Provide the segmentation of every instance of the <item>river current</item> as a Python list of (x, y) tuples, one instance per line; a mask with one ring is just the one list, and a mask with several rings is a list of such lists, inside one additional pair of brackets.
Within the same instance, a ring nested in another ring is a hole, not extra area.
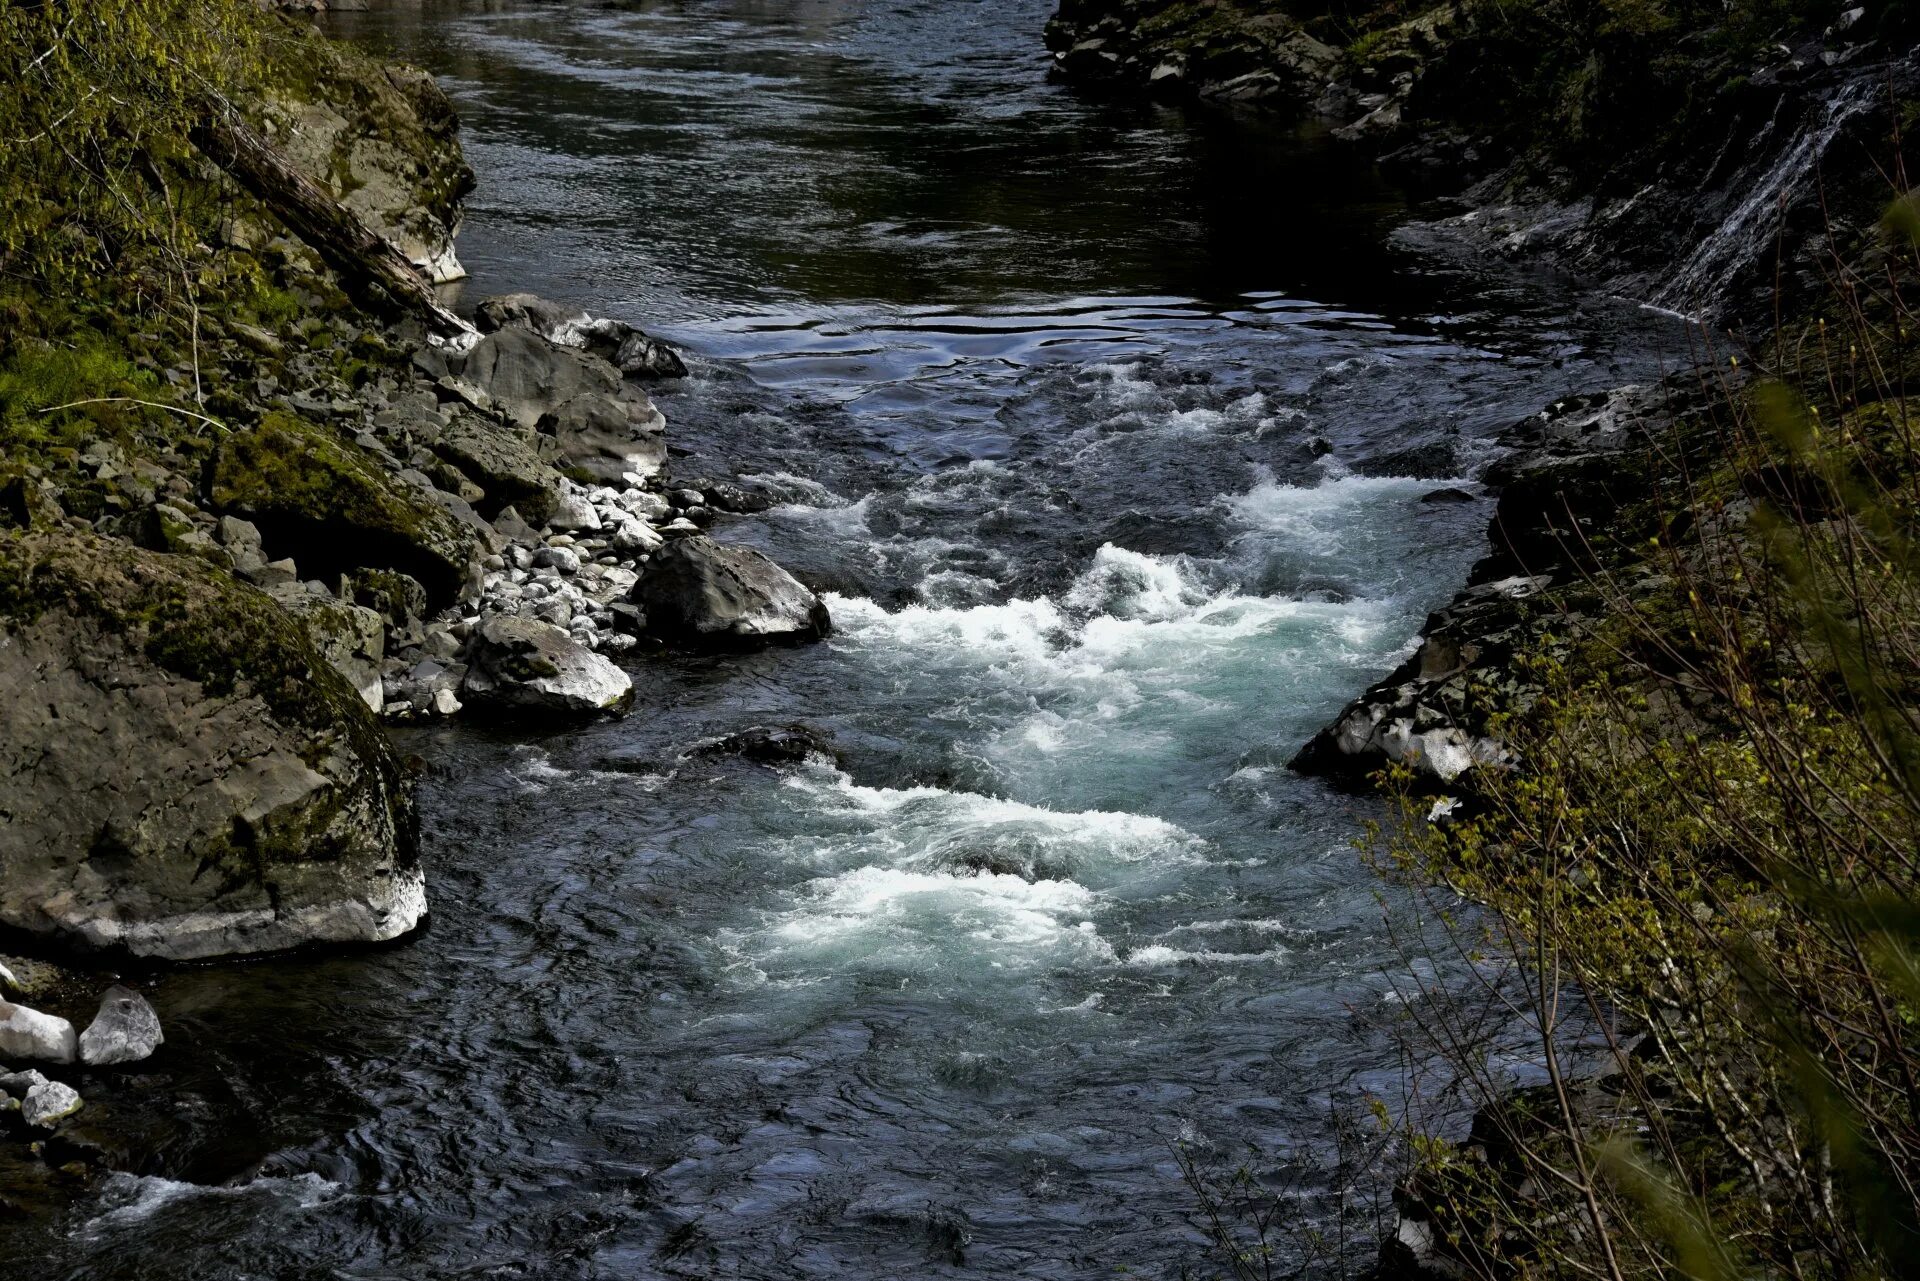
[[(780, 502), (763, 516), (725, 518), (717, 536), (762, 547), (829, 595), (837, 634), (813, 648), (640, 664), (631, 719), (548, 737), (448, 728), (403, 735), (421, 757), (431, 928), (391, 949), (173, 971), (152, 992), (169, 1032), (164, 1068), (144, 1079), (176, 1113), (151, 1164), (14, 1240), (54, 1276), (113, 1278), (1169, 1277), (1212, 1274), (1179, 1151), (1271, 1181), (1329, 1147), (1334, 1116), (1406, 1088), (1390, 1010), (1410, 963), (1382, 920), (1394, 903), (1351, 845), (1369, 804), (1286, 772), (1285, 760), (1345, 701), (1392, 666), (1481, 550), (1491, 502), (1425, 501), (1473, 485), (1493, 433), (1558, 397), (1655, 373), (1665, 323), (1566, 284), (1398, 248), (1394, 228), (1428, 213), (1327, 140), (1251, 117), (1087, 99), (1046, 80), (1045, 0), (692, 0), (619, 6), (446, 2), (334, 16), (334, 31), (435, 70), (459, 104), (479, 185), (460, 244), (469, 298), (523, 288), (638, 323), (686, 349), (693, 376), (660, 392), (680, 475), (739, 475)], [(843, 760), (785, 770), (682, 754), (707, 737), (796, 720), (833, 734)]]

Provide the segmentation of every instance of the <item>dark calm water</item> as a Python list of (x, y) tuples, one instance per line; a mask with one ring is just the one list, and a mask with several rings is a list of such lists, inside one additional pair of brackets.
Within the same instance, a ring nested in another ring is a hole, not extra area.
[[(643, 667), (631, 720), (547, 738), (417, 732), (434, 914), (428, 933), (389, 950), (174, 972), (154, 990), (170, 1042), (151, 1072), (114, 1088), (161, 1100), (144, 1164), (52, 1219), (0, 1230), (6, 1274), (111, 1278), (1166, 1277), (1209, 1274), (1175, 1144), (1273, 1176), (1327, 1142), (1330, 1109), (1403, 1089), (1388, 1006), (1406, 962), (1388, 942), (1376, 885), (1350, 846), (1359, 805), (1282, 768), (1313, 728), (1395, 660), (1478, 552), (1489, 506), (1421, 503), (1485, 459), (1484, 437), (1556, 396), (1646, 374), (1665, 334), (1560, 282), (1444, 267), (1386, 246), (1408, 209), (1390, 186), (1322, 141), (1257, 121), (1085, 100), (1046, 81), (1042, 0), (693, 0), (625, 6), (451, 3), (335, 17), (335, 29), (436, 70), (459, 102), (481, 184), (460, 246), (477, 295), (526, 288), (641, 323), (688, 348), (695, 376), (662, 398), (686, 474), (744, 473), (784, 503), (720, 534), (767, 548), (832, 595), (838, 636), (807, 650)], [(846, 760), (792, 771), (680, 759), (703, 736), (797, 719), (834, 733)]]

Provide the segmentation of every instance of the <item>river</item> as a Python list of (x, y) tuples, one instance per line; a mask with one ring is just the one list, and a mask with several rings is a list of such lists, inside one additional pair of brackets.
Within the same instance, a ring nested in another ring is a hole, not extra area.
[[(617, 6), (448, 1), (334, 16), (335, 31), (438, 72), (460, 107), (479, 184), (461, 240), (469, 298), (523, 288), (641, 324), (688, 351), (693, 377), (660, 393), (681, 475), (740, 475), (781, 503), (716, 531), (770, 552), (830, 596), (837, 635), (814, 648), (640, 665), (631, 719), (549, 737), (446, 728), (402, 736), (428, 764), (422, 794), (433, 919), (423, 935), (383, 950), (174, 971), (152, 993), (169, 1029), (166, 1072), (143, 1079), (171, 1111), (148, 1164), (31, 1231), (47, 1276), (124, 1278), (1163, 1277), (1212, 1274), (1178, 1152), (1291, 1189), (1303, 1219), (1326, 1227), (1338, 1180), (1322, 1175), (1338, 1116), (1405, 1091), (1393, 1010), (1410, 963), (1383, 925), (1383, 890), (1351, 844), (1369, 804), (1288, 774), (1283, 763), (1343, 702), (1392, 666), (1481, 550), (1491, 503), (1422, 501), (1471, 484), (1492, 433), (1558, 397), (1651, 374), (1668, 323), (1560, 282), (1399, 248), (1393, 229), (1429, 213), (1326, 139), (1251, 117), (1088, 99), (1046, 80), (1045, 0), (696, 0)], [(797, 720), (833, 734), (844, 759), (785, 771), (681, 755), (704, 737)]]

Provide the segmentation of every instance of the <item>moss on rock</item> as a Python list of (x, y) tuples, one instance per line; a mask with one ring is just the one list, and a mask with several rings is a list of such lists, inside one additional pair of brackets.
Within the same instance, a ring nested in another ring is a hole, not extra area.
[(397, 570), (422, 582), (434, 604), (443, 605), (459, 596), (481, 551), (477, 538), (425, 490), (390, 476), (347, 442), (286, 412), (268, 413), (257, 429), (224, 440), (213, 459), (208, 481), (209, 499), (219, 511), (242, 516), (258, 525), (271, 551), (292, 556), (306, 573), (336, 574), (359, 566)]

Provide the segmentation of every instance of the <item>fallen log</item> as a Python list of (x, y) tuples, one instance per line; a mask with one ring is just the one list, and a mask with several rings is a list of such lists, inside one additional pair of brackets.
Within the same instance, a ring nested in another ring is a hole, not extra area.
[(472, 327), (438, 302), (430, 282), (403, 253), (299, 169), (227, 105), (212, 106), (206, 118), (191, 131), (193, 145), (282, 220), (291, 231), (323, 257), (359, 301), (377, 310), (400, 309), (418, 315), (433, 333), (446, 339), (473, 334)]

